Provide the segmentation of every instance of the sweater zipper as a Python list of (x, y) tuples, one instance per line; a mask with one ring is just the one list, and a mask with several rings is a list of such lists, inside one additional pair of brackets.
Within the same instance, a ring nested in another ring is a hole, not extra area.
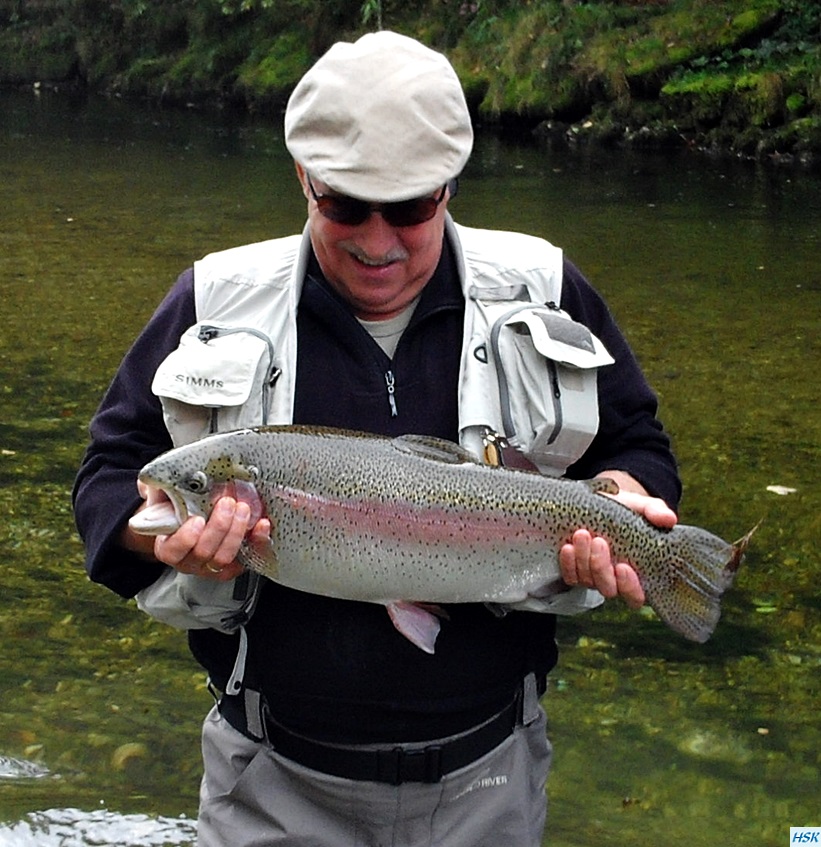
[(397, 417), (398, 413), (395, 396), (395, 377), (392, 370), (389, 369), (384, 376), (387, 389), (388, 400), (391, 411), (391, 417)]

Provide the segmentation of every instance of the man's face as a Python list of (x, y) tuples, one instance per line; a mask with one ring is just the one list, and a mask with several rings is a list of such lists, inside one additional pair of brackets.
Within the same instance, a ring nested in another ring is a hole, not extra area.
[[(447, 192), (430, 220), (416, 225), (399, 227), (390, 225), (379, 212), (372, 212), (364, 222), (356, 225), (341, 224), (327, 218), (319, 210), (303, 168), (297, 163), (297, 173), (308, 201), (309, 228), (313, 247), (321, 268), (330, 285), (351, 305), (356, 315), (365, 320), (386, 320), (400, 313), (418, 296), (435, 271), (442, 251)], [(320, 196), (334, 193), (324, 183), (312, 178), (313, 190)]]

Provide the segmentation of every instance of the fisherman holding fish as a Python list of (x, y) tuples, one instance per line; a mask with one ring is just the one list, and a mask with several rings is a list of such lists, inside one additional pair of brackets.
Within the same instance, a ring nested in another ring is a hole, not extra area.
[[(351, 527), (374, 545), (387, 535), (408, 552), (408, 569), (438, 567), (411, 523), (403, 523), (404, 481), (385, 466), (381, 518), (370, 523), (329, 495), (303, 495), (300, 480), (315, 472), (309, 452), (276, 495), (309, 521), (337, 521), (327, 543), (301, 535), (281, 537), (254, 492), (267, 469), (221, 456), (185, 475), (188, 494), (201, 493), (217, 476), (226, 483), (207, 517), (175, 509), (148, 473), (137, 487), (140, 469), (166, 451), (215, 433), (262, 425), (333, 427), (392, 437), (402, 451), (448, 462), (524, 463), (550, 477), (614, 480), (614, 497), (659, 528), (674, 527), (680, 486), (669, 442), (656, 416), (656, 399), (601, 298), (559, 250), (538, 237), (462, 227), (447, 212), (472, 146), (471, 124), (460, 82), (445, 57), (404, 36), (381, 31), (331, 48), (303, 78), (288, 101), (284, 134), (309, 211), (304, 233), (213, 253), (182, 274), (125, 357), (91, 424), (91, 441), (75, 484), (75, 517), (86, 545), (89, 575), (158, 618), (188, 630), (191, 651), (206, 669), (218, 703), (205, 719), (198, 842), (201, 847), (240, 847), (253, 844), (342, 845), (533, 846), (541, 844), (546, 812), (544, 792), (551, 756), (540, 699), (556, 659), (556, 615), (579, 612), (617, 595), (636, 608), (646, 600), (635, 568), (612, 557), (610, 543), (579, 522), (549, 551), (560, 567), (564, 590), (493, 608), (478, 602), (453, 602), (432, 610), (413, 604), (431, 597), (396, 597), (394, 622), (377, 603), (300, 590), (245, 568), (255, 553), (283, 544), (282, 558), (321, 560)], [(408, 637), (416, 611), (439, 618), (439, 635), (422, 650)], [(484, 513), (485, 535), (522, 534)], [(169, 525), (148, 531), (157, 515)], [(453, 455), (441, 440), (461, 445)]]

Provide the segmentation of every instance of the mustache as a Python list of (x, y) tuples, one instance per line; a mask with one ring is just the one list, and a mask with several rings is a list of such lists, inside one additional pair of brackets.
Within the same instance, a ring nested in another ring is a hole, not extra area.
[(370, 255), (355, 243), (347, 240), (339, 241), (337, 246), (346, 251), (364, 264), (372, 266), (377, 266), (386, 265), (391, 263), (404, 261), (409, 258), (409, 252), (400, 246), (396, 246), (384, 254), (376, 256)]

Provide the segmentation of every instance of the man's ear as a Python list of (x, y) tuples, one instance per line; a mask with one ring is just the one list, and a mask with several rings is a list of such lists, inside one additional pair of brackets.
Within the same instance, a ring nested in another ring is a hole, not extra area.
[(298, 179), (302, 187), (303, 194), (306, 199), (310, 199), (305, 169), (300, 163), (295, 161), (294, 163)]

